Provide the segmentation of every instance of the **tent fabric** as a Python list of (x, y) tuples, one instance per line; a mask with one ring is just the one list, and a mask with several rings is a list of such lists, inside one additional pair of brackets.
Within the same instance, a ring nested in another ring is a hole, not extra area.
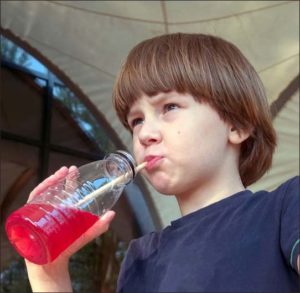
[[(123, 61), (131, 48), (140, 41), (160, 34), (176, 32), (198, 32), (216, 35), (235, 43), (250, 61), (258, 72), (265, 86), (270, 105), (276, 101), (280, 95), (299, 74), (299, 1), (294, 1), (1, 1), (1, 26), (37, 50), (74, 82), (99, 110), (126, 147), (131, 150), (131, 137), (118, 120), (112, 106), (111, 95), (114, 80)], [(286, 97), (286, 102), (273, 120), (279, 139), (272, 169), (260, 180), (249, 188), (253, 190), (275, 188), (284, 180), (299, 173), (299, 87)], [(148, 185), (151, 194), (164, 226), (180, 214), (173, 197), (159, 195)]]

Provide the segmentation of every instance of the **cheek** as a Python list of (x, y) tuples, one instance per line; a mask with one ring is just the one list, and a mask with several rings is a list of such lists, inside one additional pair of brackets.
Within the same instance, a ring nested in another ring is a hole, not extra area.
[(206, 134), (205, 138), (206, 139), (202, 141), (202, 148), (204, 153), (205, 153), (209, 163), (213, 164), (223, 160), (225, 158), (227, 150), (228, 142), (228, 141), (225, 130), (221, 125), (216, 125), (214, 129)]
[(142, 158), (141, 146), (137, 140), (133, 139), (133, 155), (135, 159), (137, 162), (141, 162)]
[(176, 134), (176, 141), (173, 146), (173, 147), (179, 150), (183, 153), (185, 157), (190, 157), (191, 161), (196, 155), (201, 156), (202, 159), (206, 159), (203, 157), (211, 158), (219, 156), (223, 153), (228, 141), (227, 130), (223, 123), (219, 123), (221, 122), (216, 120), (212, 121), (205, 121), (199, 122), (195, 121), (195, 123), (183, 128), (177, 129)]

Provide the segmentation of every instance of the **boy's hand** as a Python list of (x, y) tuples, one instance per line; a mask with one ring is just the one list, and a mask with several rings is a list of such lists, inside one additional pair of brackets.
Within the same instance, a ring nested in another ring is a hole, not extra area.
[(77, 168), (74, 166), (70, 166), (72, 167), (68, 168), (64, 166), (65, 167), (62, 167), (52, 175), (47, 178), (34, 188), (30, 194), (29, 193), (29, 197), (27, 201), (28, 202), (32, 200), (41, 193), (43, 192), (49, 187), (62, 180), (67, 177), (67, 175), (71, 172), (72, 172)]
[[(115, 215), (115, 211), (108, 211), (92, 226), (73, 243), (59, 256), (51, 263), (44, 265), (37, 265), (25, 260), (31, 285), (33, 291), (44, 292), (70, 292), (72, 291), (70, 279), (68, 271), (68, 262), (70, 257), (88, 243), (108, 230), (110, 224)], [(69, 168), (65, 167), (60, 168), (57, 172), (46, 179), (35, 188), (29, 195), (28, 202), (33, 199), (50, 186), (64, 179), (68, 180), (72, 176), (76, 173), (77, 168), (73, 166)]]

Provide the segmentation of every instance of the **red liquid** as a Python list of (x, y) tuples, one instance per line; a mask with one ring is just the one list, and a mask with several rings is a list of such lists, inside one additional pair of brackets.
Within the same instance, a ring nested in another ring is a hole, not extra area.
[(73, 208), (61, 207), (55, 207), (45, 204), (28, 204), (12, 213), (7, 220), (5, 225), (8, 238), (20, 255), (32, 262), (38, 264), (45, 264), (52, 261), (100, 218), (91, 213)]

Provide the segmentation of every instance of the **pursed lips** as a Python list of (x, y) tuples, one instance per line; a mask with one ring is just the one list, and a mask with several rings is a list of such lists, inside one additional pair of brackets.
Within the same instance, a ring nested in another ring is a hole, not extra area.
[(148, 162), (147, 163), (146, 169), (149, 170), (153, 169), (157, 164), (163, 157), (164, 156), (152, 155), (147, 155), (149, 156), (145, 156), (144, 161)]

